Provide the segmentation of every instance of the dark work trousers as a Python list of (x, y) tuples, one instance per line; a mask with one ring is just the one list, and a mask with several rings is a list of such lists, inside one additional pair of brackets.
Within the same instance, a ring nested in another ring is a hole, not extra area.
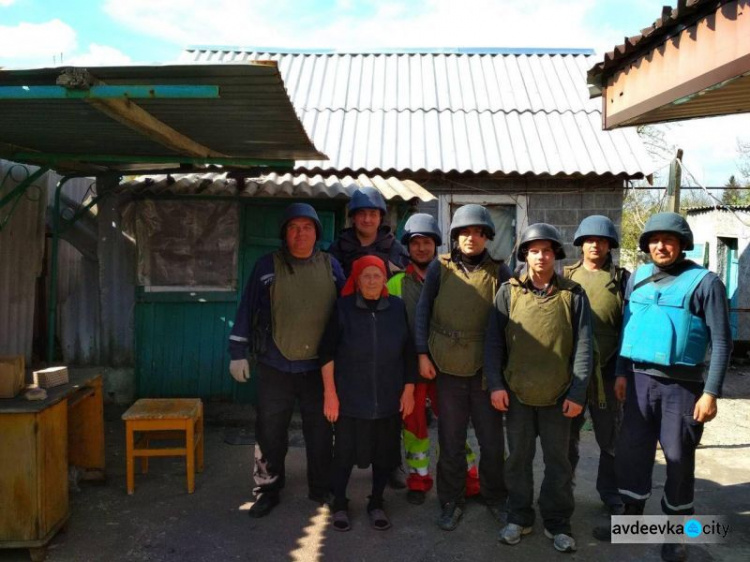
[[(596, 404), (587, 404), (587, 408), (591, 417), (595, 436), (600, 451), (596, 484), (596, 488), (603, 503), (610, 508), (622, 506), (622, 500), (619, 493), (615, 475), (615, 449), (622, 422), (623, 410), (622, 403), (617, 400), (614, 394), (614, 386), (615, 382), (614, 371), (604, 367), (603, 383), (606, 400), (606, 408), (601, 408)], [(574, 476), (580, 456), (579, 452), (580, 432), (585, 420), (583, 411), (578, 417), (572, 419), (569, 449), (569, 458)]]
[(299, 400), (306, 451), (308, 488), (311, 495), (323, 497), (330, 491), (330, 471), (332, 456), (332, 425), (325, 419), (323, 411), (323, 388), (320, 370), (297, 373), (284, 372), (259, 363), (257, 387), (258, 396), (254, 474), (256, 498), (263, 494), (278, 494), (285, 484), (285, 459), (288, 449), (288, 431), (295, 404)]
[(483, 389), (481, 373), (467, 377), (455, 376), (438, 372), (437, 377), (439, 452), (437, 467), (437, 494), (441, 506), (452, 501), (460, 505), (464, 503), (467, 471), (466, 444), (468, 425), (472, 422), (480, 449), (479, 469), (480, 493), (488, 505), (503, 505), (508, 497), (503, 475), (504, 457), (504, 442), (502, 413), (492, 407), (488, 391)]
[(536, 437), (540, 437), (545, 469), (538, 502), (545, 529), (553, 534), (571, 534), (570, 519), (574, 510), (574, 500), (572, 486), (572, 471), (568, 456), (568, 447), (570, 431), (570, 419), (564, 416), (562, 410), (563, 399), (553, 406), (536, 407), (524, 405), (509, 391), (510, 399), (509, 407), (506, 417), (506, 426), (509, 449), (509, 455), (505, 463), (505, 475), (509, 493), (509, 507), (508, 522), (527, 527), (533, 526), (535, 518), (534, 507), (533, 462), (536, 450)]
[(695, 451), (703, 432), (703, 424), (693, 420), (694, 407), (703, 390), (703, 382), (689, 382), (651, 376), (635, 372), (628, 380), (624, 417), (616, 454), (616, 470), (617, 480), (624, 503), (643, 506), (651, 493), (653, 465), (655, 461), (656, 445), (660, 441), (667, 467), (667, 475), (662, 502), (663, 513), (670, 515), (693, 515)]

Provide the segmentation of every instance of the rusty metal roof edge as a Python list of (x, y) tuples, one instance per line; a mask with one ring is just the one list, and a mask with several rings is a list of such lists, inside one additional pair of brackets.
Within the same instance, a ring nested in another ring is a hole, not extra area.
[(684, 0), (680, 0), (677, 8), (672, 9), (668, 6), (663, 7), (661, 16), (650, 26), (641, 30), (640, 34), (625, 38), (624, 42), (605, 54), (603, 59), (588, 70), (587, 75), (588, 83), (593, 86), (601, 87), (605, 79), (631, 60), (640, 56), (651, 50), (655, 46), (666, 42), (669, 38), (694, 24), (699, 20), (709, 14), (715, 12), (724, 5), (735, 0), (688, 0), (681, 9), (680, 5)]

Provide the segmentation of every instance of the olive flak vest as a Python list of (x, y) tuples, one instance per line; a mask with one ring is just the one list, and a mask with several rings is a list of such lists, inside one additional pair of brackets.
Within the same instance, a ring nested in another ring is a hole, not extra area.
[[(575, 265), (565, 267), (563, 275), (579, 284), (585, 291), (591, 307), (593, 322), (593, 331), (599, 351), (599, 362), (602, 367), (619, 351), (620, 332), (622, 327), (624, 301), (620, 287), (623, 269), (616, 268), (614, 275), (610, 269), (589, 271), (580, 262)], [(610, 263), (611, 268), (617, 267)]]
[(308, 360), (317, 358), (318, 347), (327, 322), (336, 301), (337, 293), (334, 281), (330, 257), (327, 253), (316, 251), (309, 259), (299, 263), (288, 263), (278, 251), (273, 254), (275, 278), (270, 290), (272, 318), (272, 333), (274, 342), (283, 356), (290, 361)]
[(450, 254), (439, 256), (440, 270), (440, 288), (433, 305), (428, 344), (432, 358), (441, 372), (458, 376), (473, 376), (481, 369), (483, 362), (484, 337), (489, 314), (492, 308), (498, 285), (499, 263), (491, 259), (486, 259), (473, 271), (467, 272), (451, 260)]
[(524, 275), (520, 280), (513, 277), (509, 282), (510, 288), (509, 318), (505, 333), (508, 357), (504, 372), (508, 386), (523, 404), (536, 407), (552, 406), (567, 391), (572, 379), (571, 364), (574, 342), (572, 321), (573, 291), (579, 286), (573, 281), (557, 276), (557, 286), (552, 294), (541, 296), (530, 290), (525, 285), (528, 276)]

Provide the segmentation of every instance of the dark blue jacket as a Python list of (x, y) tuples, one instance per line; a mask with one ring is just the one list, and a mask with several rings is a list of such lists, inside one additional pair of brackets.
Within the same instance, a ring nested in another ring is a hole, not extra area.
[(353, 227), (344, 229), (339, 236), (329, 247), (327, 251), (339, 261), (347, 277), (351, 274), (352, 264), (358, 258), (369, 255), (375, 255), (381, 258), (386, 264), (389, 278), (397, 272), (390, 266), (389, 262), (396, 266), (397, 270), (403, 270), (410, 263), (408, 253), (391, 232), (390, 227), (380, 226), (375, 242), (367, 246), (362, 246)]
[[(254, 341), (259, 362), (284, 372), (297, 373), (316, 370), (320, 367), (317, 359), (299, 361), (290, 361), (284, 357), (274, 343), (271, 331), (271, 306), (270, 289), (275, 279), (273, 251), (259, 258), (246, 285), (229, 339), (229, 353), (232, 360), (247, 358), (248, 348)], [(331, 258), (331, 265), (338, 294), (343, 287), (345, 280), (341, 267), (336, 258)], [(294, 262), (295, 258), (288, 255), (287, 259)]]
[(340, 405), (340, 415), (363, 419), (379, 419), (399, 413), (400, 397), (405, 384), (416, 382), (417, 374), (416, 354), (408, 325), (405, 306), (401, 299), (391, 296), (380, 298), (374, 310), (370, 308), (365, 300), (358, 294), (339, 298), (322, 339), (318, 354), (321, 366), (334, 360), (334, 377)]

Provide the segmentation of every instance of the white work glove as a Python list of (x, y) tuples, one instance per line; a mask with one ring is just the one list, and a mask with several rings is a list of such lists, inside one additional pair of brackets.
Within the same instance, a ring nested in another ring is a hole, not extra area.
[(250, 377), (250, 368), (248, 360), (244, 359), (238, 360), (231, 360), (230, 363), (229, 369), (232, 376), (238, 383), (243, 383), (248, 381)]

